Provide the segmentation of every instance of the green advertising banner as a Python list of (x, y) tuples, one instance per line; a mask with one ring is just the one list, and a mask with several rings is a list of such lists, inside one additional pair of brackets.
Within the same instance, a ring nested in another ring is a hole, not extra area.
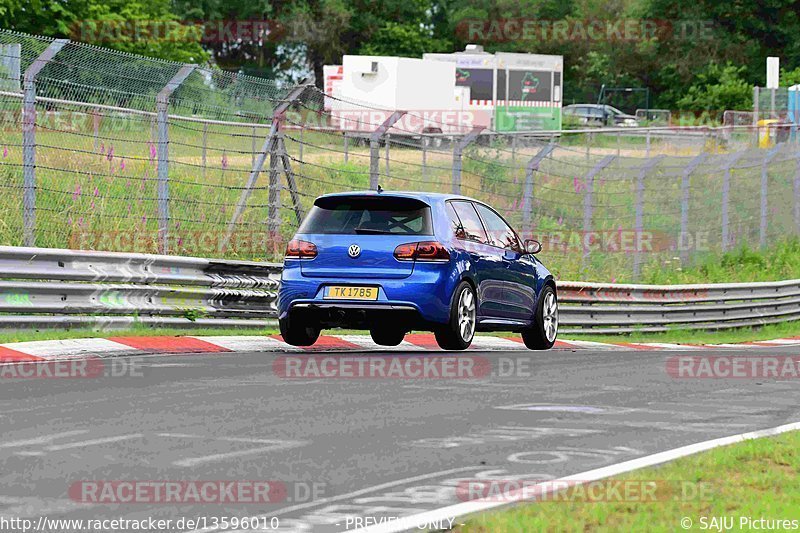
[(503, 132), (545, 130), (551, 131), (561, 129), (562, 119), (560, 107), (498, 106), (495, 110), (495, 130)]

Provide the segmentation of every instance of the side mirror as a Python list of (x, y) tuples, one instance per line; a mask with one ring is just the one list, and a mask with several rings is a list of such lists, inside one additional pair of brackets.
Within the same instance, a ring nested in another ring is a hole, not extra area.
[(541, 243), (539, 241), (532, 239), (527, 239), (524, 244), (525, 252), (529, 254), (535, 255), (541, 251), (542, 247)]

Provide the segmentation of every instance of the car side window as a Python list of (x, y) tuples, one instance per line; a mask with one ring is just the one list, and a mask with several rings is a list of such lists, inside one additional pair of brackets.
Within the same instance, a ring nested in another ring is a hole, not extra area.
[(449, 203), (454, 215), (452, 218), (454, 231), (456, 237), (463, 240), (467, 240), (488, 245), (489, 241), (481, 221), (475, 209), (471, 203), (462, 201), (454, 201)]
[(490, 240), (490, 244), (517, 252), (521, 252), (521, 246), (515, 232), (496, 212), (481, 204), (475, 204), (476, 207), (485, 226)]

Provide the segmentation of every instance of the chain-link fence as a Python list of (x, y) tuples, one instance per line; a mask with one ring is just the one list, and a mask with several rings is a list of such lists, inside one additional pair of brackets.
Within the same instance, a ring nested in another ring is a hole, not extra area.
[(0, 244), (144, 252), (260, 260), (281, 258), (285, 244), (318, 195), (335, 191), (371, 189), (457, 192), (483, 200), (498, 209), (522, 235), (543, 241), (542, 259), (562, 278), (613, 281), (654, 278), (655, 272), (679, 270), (692, 262), (744, 244), (765, 246), (797, 233), (800, 226), (800, 151), (793, 138), (759, 149), (759, 130), (748, 125), (717, 128), (630, 128), (500, 134), (418, 111), (395, 112), (356, 102), (339, 102), (358, 113), (345, 114), (325, 110), (331, 99), (312, 86), (281, 86), (273, 82), (209, 68), (150, 59), (75, 43), (0, 31), (0, 109), (2, 125), (0, 177), (4, 198), (0, 203)]

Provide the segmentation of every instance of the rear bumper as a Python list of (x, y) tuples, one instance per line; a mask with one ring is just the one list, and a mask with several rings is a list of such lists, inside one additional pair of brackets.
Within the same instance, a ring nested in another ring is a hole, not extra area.
[[(404, 279), (347, 278), (343, 279), (303, 277), (298, 268), (284, 269), (277, 301), (278, 315), (282, 320), (291, 314), (301, 314), (320, 323), (325, 327), (368, 327), (372, 324), (396, 320), (401, 320), (415, 326), (421, 323), (444, 323), (449, 319), (450, 299), (453, 290), (449, 267), (445, 265), (426, 265), (422, 267), (415, 266), (413, 274)], [(324, 298), (325, 287), (333, 285), (378, 287), (378, 299), (369, 301), (353, 300), (333, 300)]]

